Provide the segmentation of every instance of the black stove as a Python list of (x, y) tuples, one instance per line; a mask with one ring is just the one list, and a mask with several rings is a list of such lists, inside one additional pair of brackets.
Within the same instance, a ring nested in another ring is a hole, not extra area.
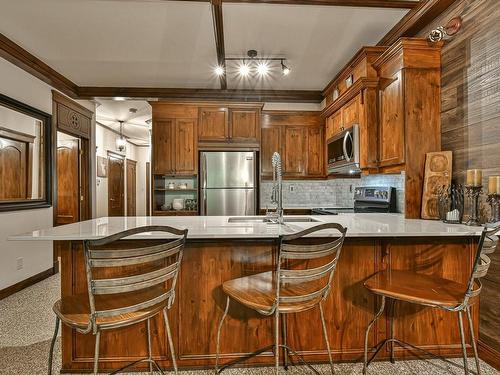
[(396, 212), (396, 189), (393, 187), (383, 187), (378, 186), (374, 187), (361, 187), (355, 188), (354, 197), (354, 208), (312, 208), (312, 215), (337, 215), (340, 213), (387, 213)]

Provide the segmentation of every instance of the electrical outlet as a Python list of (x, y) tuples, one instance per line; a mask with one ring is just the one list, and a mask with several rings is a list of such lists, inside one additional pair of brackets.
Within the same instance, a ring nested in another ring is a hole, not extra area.
[(290, 185), (289, 188), (289, 190), (290, 192), (294, 192), (294, 185)]
[(24, 259), (21, 257), (20, 257), (16, 259), (16, 269), (18, 270), (22, 270), (24, 266)]

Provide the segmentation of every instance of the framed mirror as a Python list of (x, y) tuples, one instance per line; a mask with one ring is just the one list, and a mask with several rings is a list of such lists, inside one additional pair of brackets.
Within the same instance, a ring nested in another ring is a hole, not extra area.
[(52, 180), (51, 161), (51, 116), (43, 112), (4, 95), (0, 94), (0, 211), (7, 211), (51, 207), (52, 194), (51, 187)]

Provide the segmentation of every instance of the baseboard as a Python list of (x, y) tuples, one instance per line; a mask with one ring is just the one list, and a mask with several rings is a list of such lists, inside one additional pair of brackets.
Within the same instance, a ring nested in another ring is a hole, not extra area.
[(488, 345), (481, 341), (478, 341), (478, 347), (479, 357), (486, 362), (496, 369), (500, 371), (500, 352), (499, 352), (492, 348)]
[(15, 284), (11, 286), (4, 289), (0, 290), (0, 300), (1, 300), (28, 287), (37, 283), (57, 273), (53, 266), (48, 269)]

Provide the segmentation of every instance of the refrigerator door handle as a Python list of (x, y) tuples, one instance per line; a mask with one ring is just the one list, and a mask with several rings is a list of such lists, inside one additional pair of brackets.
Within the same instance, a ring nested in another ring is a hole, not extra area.
[(207, 213), (207, 194), (206, 190), (207, 186), (207, 161), (206, 154), (202, 152), (202, 189), (203, 199), (202, 212), (202, 216), (205, 216)]

